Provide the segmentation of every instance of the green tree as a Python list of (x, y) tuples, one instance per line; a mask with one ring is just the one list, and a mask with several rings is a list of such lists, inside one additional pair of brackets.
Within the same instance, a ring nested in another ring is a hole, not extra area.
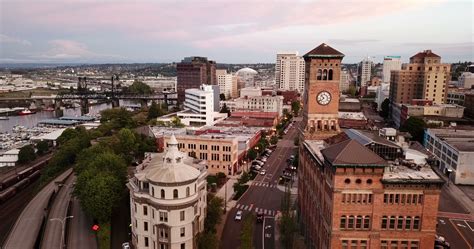
[(348, 92), (347, 92), (351, 97), (355, 97), (356, 95), (357, 90), (355, 86), (351, 84), (349, 87)]
[[(112, 129), (129, 128), (135, 128), (136, 124), (132, 117), (132, 113), (128, 111), (124, 108), (111, 108), (113, 109), (108, 109), (101, 112), (101, 124), (108, 124), (108, 128)], [(102, 131), (104, 134), (108, 134), (106, 132)]]
[(221, 198), (215, 196), (209, 195), (208, 196), (207, 216), (205, 220), (205, 231), (209, 232), (210, 233), (215, 233), (216, 231), (216, 225), (220, 223), (222, 219), (223, 207), (224, 200)]
[(243, 225), (240, 236), (241, 244), (240, 249), (252, 249), (254, 248), (253, 243), (253, 235), (254, 231), (255, 217), (253, 213), (250, 213), (245, 217), (243, 221)]
[(412, 137), (412, 139), (421, 143), (423, 143), (424, 133), (424, 131), (427, 126), (424, 120), (420, 118), (416, 117), (409, 117), (400, 128), (400, 131), (404, 131), (409, 132)]
[(281, 209), (282, 215), (279, 221), (280, 237), (280, 241), (284, 249), (292, 249), (293, 247), (298, 230), (295, 213), (292, 208), (291, 193), (289, 187), (287, 187), (284, 195), (281, 202)]
[(291, 104), (292, 113), (293, 112), (295, 116), (297, 116), (301, 108), (301, 104), (300, 101), (295, 100), (295, 102), (294, 100)]
[(27, 145), (21, 148), (20, 148), (18, 156), (18, 163), (21, 164), (27, 163), (34, 160), (36, 157), (35, 151), (33, 146), (31, 145)]
[(227, 113), (229, 117), (231, 115), (231, 111), (230, 110), (225, 103), (224, 103), (220, 111), (220, 113)]
[(135, 80), (133, 84), (132, 85), (128, 87), (128, 92), (134, 94), (146, 95), (154, 93), (150, 86), (140, 81)]
[(36, 145), (37, 153), (38, 155), (42, 155), (46, 153), (49, 149), (49, 145), (47, 141), (39, 141)]
[(247, 158), (250, 160), (254, 160), (256, 159), (258, 155), (256, 150), (253, 148), (252, 148), (248, 150), (247, 154)]
[(180, 118), (176, 116), (177, 117), (173, 117), (171, 121), (171, 125), (174, 127), (178, 127), (178, 128), (186, 126), (181, 122), (181, 119)]
[(388, 118), (389, 116), (389, 109), (390, 105), (390, 101), (388, 98), (386, 99), (382, 102), (381, 107), (380, 116), (384, 118)]
[(206, 231), (206, 232), (199, 234), (197, 239), (198, 247), (200, 249), (217, 249), (219, 245), (219, 241), (215, 233), (210, 233)]
[(226, 97), (224, 93), (220, 93), (220, 95), (219, 96), (221, 101), (225, 101), (226, 99)]
[(153, 101), (148, 111), (148, 120), (155, 119), (165, 114), (165, 113), (159, 105), (154, 101)]
[(270, 140), (270, 142), (273, 146), (274, 145), (278, 143), (278, 137), (276, 136), (272, 136)]

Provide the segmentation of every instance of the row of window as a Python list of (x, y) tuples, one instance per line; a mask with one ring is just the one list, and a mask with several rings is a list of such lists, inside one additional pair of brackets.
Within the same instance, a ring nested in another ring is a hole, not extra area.
[[(179, 194), (177, 189), (173, 189), (173, 199), (177, 199), (179, 198)], [(165, 199), (165, 191), (166, 190), (162, 189), (160, 191), (160, 197), (161, 199)], [(190, 195), (190, 187), (186, 187), (186, 197), (189, 197)], [(155, 195), (154, 187), (152, 187), (151, 190), (151, 194), (153, 197), (157, 197)], [(195, 193), (196, 191), (196, 184), (195, 187)]]
[[(159, 243), (159, 247), (157, 248), (162, 249), (169, 249), (168, 244), (164, 243)], [(145, 247), (149, 247), (150, 246), (149, 242), (149, 238), (148, 237), (144, 237), (144, 245)], [(186, 245), (185, 243), (181, 243), (180, 245), (180, 249), (186, 249)], [(153, 242), (153, 249), (157, 249), (156, 246), (156, 242)]]
[(384, 216), (382, 217), (381, 228), (383, 230), (419, 230), (421, 226), (421, 221), (419, 216), (411, 217), (413, 216)]
[(389, 193), (385, 194), (384, 195), (384, 203), (387, 204), (411, 204), (415, 205), (419, 204), (423, 204), (423, 194), (414, 194), (396, 193), (391, 194), (393, 193), (387, 194)]
[(380, 248), (383, 249), (399, 249), (397, 248), (404, 249), (418, 249), (419, 247), (419, 241), (399, 240), (381, 240), (381, 244)]
[(371, 204), (373, 195), (369, 193), (343, 193), (342, 196), (342, 203), (349, 204)]
[(341, 245), (342, 243), (342, 249), (367, 249), (368, 247), (368, 241), (366, 240), (347, 240), (343, 239)]
[(360, 215), (356, 216), (352, 215), (348, 216), (345, 215), (340, 217), (340, 229), (343, 230), (369, 230), (370, 228), (370, 216), (362, 216)]

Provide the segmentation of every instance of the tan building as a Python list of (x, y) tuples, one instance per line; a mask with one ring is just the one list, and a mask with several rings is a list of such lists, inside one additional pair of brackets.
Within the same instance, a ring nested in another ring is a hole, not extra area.
[[(227, 175), (234, 175), (239, 170), (238, 159), (238, 141), (236, 137), (230, 137), (217, 134), (215, 135), (207, 134), (205, 135), (175, 135), (179, 142), (179, 150), (187, 154), (188, 156), (207, 161), (206, 167), (209, 174), (214, 175), (217, 173), (221, 172)], [(165, 146), (167, 144), (172, 136), (163, 136)]]
[(424, 99), (433, 101), (434, 104), (442, 104), (446, 102), (447, 94), (447, 81), (450, 75), (450, 64), (441, 63), (441, 57), (435, 54), (430, 50), (425, 50), (425, 51), (418, 53), (410, 58), (410, 63), (403, 65), (401, 70), (391, 71), (390, 99), (392, 104), (396, 103), (401, 104), (408, 103), (413, 99)]

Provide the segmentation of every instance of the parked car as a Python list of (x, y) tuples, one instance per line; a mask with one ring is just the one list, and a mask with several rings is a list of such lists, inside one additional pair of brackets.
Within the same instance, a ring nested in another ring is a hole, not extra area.
[(260, 160), (260, 161), (265, 162), (267, 161), (267, 157), (262, 157)]
[(261, 170), (261, 166), (257, 165), (252, 165), (252, 169), (256, 169), (254, 170), (259, 171)]
[(252, 160), (252, 165), (256, 165), (263, 166), (265, 163), (259, 160), (254, 160), (253, 162)]
[(260, 175), (265, 175), (266, 174), (266, 170), (264, 169), (260, 171)]
[(236, 221), (241, 221), (242, 219), (242, 211), (240, 210), (238, 211), (237, 212), (234, 219)]

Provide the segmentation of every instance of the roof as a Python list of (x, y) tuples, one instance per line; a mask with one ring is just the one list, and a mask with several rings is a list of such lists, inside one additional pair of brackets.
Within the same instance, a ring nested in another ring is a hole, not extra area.
[(46, 134), (40, 135), (42, 136), (32, 137), (31, 140), (57, 140), (58, 137), (64, 132), (65, 128), (61, 129), (59, 129)]
[(372, 143), (376, 143), (381, 144), (386, 146), (400, 148), (397, 144), (393, 142), (379, 136), (373, 132), (370, 132), (352, 129), (347, 129), (349, 130), (344, 130), (348, 137), (352, 139), (356, 140), (360, 143), (365, 146)]
[(303, 57), (344, 57), (344, 54), (340, 52), (335, 49), (324, 43), (322, 43), (322, 44), (305, 54)]
[(422, 52), (420, 52), (411, 57), (410, 58), (410, 59), (415, 58), (419, 58), (432, 57), (436, 57), (441, 58), (440, 56), (434, 53), (430, 50), (425, 50)]
[(460, 152), (474, 152), (474, 131), (471, 129), (460, 129), (454, 128), (456, 129), (450, 128), (452, 129), (443, 128), (445, 129), (428, 129), (428, 132), (435, 135), (440, 139), (448, 144)]
[(39, 124), (56, 125), (74, 125), (79, 123), (78, 121), (70, 120), (51, 119), (50, 119), (47, 119), (39, 121)]
[(168, 142), (168, 149), (163, 157), (154, 157), (150, 163), (149, 170), (146, 174), (146, 178), (152, 182), (161, 183), (177, 183), (195, 180), (200, 176), (201, 172), (194, 167), (186, 164), (188, 157), (184, 154), (178, 150), (178, 142), (173, 134)]
[(413, 168), (401, 165), (392, 165), (385, 170), (382, 178), (382, 182), (384, 183), (401, 184), (405, 183), (409, 184), (416, 183), (428, 183), (443, 184), (444, 180), (439, 177), (436, 173), (431, 167), (427, 165), (423, 166), (419, 166), (418, 168)]
[(82, 121), (94, 121), (95, 119), (94, 117), (86, 116), (75, 116), (77, 117), (71, 116), (66, 116), (58, 118), (61, 120), (65, 120)]
[(236, 72), (236, 74), (243, 73), (257, 74), (259, 73), (255, 70), (247, 67), (240, 69)]
[(361, 144), (355, 140), (351, 139), (332, 145), (326, 148), (321, 151), (325, 159), (330, 162), (334, 166), (383, 166), (381, 167), (387, 166), (387, 162), (375, 153)]

